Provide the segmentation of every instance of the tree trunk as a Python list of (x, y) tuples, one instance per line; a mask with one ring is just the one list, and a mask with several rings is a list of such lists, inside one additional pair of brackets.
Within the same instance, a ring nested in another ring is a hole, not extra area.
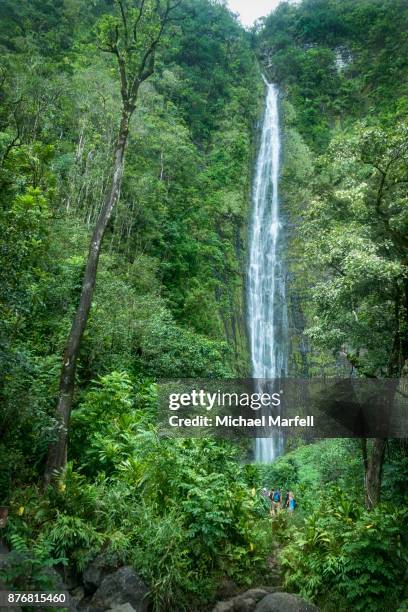
[(124, 158), (132, 110), (123, 105), (120, 127), (115, 147), (111, 185), (105, 199), (94, 229), (90, 244), (86, 268), (84, 274), (80, 298), (79, 302), (64, 353), (59, 386), (59, 394), (57, 410), (57, 417), (59, 424), (56, 441), (50, 445), (44, 475), (44, 486), (49, 485), (55, 472), (65, 467), (66, 462), (68, 429), (74, 393), (76, 369), (81, 340), (86, 327), (91, 306), (95, 284), (98, 264), (103, 238), (114, 207), (119, 198), (123, 174)]
[(365, 468), (365, 502), (366, 508), (370, 510), (376, 506), (380, 499), (382, 469), (386, 444), (386, 439), (375, 438), (372, 443), (372, 448), (368, 458), (366, 453), (364, 458)]
[[(365, 502), (366, 508), (370, 510), (377, 505), (380, 500), (382, 472), (385, 450), (387, 442), (387, 438), (375, 438), (372, 442), (371, 451), (368, 455), (367, 448), (367, 440), (364, 440), (362, 447), (365, 472)], [(387, 378), (385, 381), (388, 386), (388, 394), (389, 409), (388, 414), (391, 415), (392, 408), (399, 383), (399, 378), (403, 370), (407, 354), (408, 346), (407, 335), (401, 333), (401, 325), (400, 320), (401, 312), (401, 298), (400, 293), (398, 290), (395, 297), (395, 328), (394, 339), (387, 368)], [(385, 429), (383, 435), (387, 435)]]

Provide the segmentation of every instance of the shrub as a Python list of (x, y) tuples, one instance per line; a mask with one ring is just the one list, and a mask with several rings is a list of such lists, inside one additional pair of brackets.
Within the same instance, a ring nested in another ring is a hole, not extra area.
[(337, 489), (326, 495), (320, 507), (306, 519), (301, 527), (292, 527), (290, 541), (282, 552), (281, 559), (285, 574), (285, 584), (287, 588), (297, 591), (303, 596), (314, 600), (324, 607), (331, 600), (336, 600), (337, 609), (374, 612), (383, 609), (392, 609), (402, 595), (402, 588), (408, 556), (407, 541), (408, 509), (381, 505), (370, 513), (345, 496), (341, 490)]

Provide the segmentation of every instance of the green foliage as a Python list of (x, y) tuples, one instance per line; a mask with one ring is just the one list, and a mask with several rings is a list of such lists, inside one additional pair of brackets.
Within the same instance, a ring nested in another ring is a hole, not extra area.
[(404, 123), (395, 130), (387, 130), (360, 128), (356, 134), (334, 140), (320, 165), (321, 174), (316, 189), (316, 196), (309, 206), (303, 228), (306, 258), (320, 269), (323, 277), (312, 289), (313, 320), (308, 333), (314, 344), (337, 350), (343, 350), (360, 373), (371, 375), (380, 374), (387, 376), (397, 375), (402, 370), (404, 357), (395, 355), (395, 334), (406, 336), (405, 310), (400, 305), (401, 296), (405, 294), (404, 279), (406, 275), (404, 237), (406, 230), (404, 226), (407, 135)]
[(57, 513), (53, 520), (52, 525), (46, 530), (44, 538), (54, 554), (70, 558), (79, 570), (83, 570), (90, 559), (92, 555), (92, 551), (99, 548), (103, 541), (103, 536), (97, 532), (93, 525), (78, 516), (71, 516)]
[(268, 65), (272, 78), (286, 87), (290, 100), (297, 110), (297, 128), (315, 150), (320, 151), (330, 143), (332, 127), (338, 123), (349, 125), (357, 116), (381, 116), (391, 124), (395, 117), (406, 117), (406, 107), (402, 102), (406, 95), (407, 57), (407, 40), (405, 35), (408, 19), (408, 11), (405, 0), (305, 0), (299, 4), (282, 3), (265, 21), (257, 40), (259, 53)]
[(80, 405), (72, 414), (71, 447), (71, 454), (77, 457), (88, 474), (95, 474), (101, 471), (110, 474), (120, 462), (132, 454), (134, 447), (132, 435), (143, 420), (143, 412), (137, 412), (134, 407), (135, 400), (133, 386), (129, 377), (126, 373), (114, 372), (101, 378), (92, 390), (88, 391)]
[(393, 608), (403, 592), (403, 581), (404, 567), (407, 561), (406, 546), (407, 513), (406, 508), (397, 509), (389, 506), (380, 506), (370, 513), (365, 512), (341, 491), (333, 491), (332, 495), (326, 494), (319, 509), (309, 516), (301, 527), (292, 529), (289, 543), (282, 552), (282, 565), (285, 571), (285, 583), (288, 588), (296, 590), (302, 595), (323, 604), (324, 608), (331, 609), (330, 601), (336, 600), (337, 609), (346, 610), (378, 610), (384, 607)]
[(60, 563), (66, 563), (66, 557), (53, 557), (49, 543), (41, 542), (36, 543), (32, 549), (29, 549), (26, 542), (17, 532), (10, 536), (10, 542), (13, 547), (13, 552), (8, 560), (0, 570), (0, 579), (6, 584), (9, 589), (22, 591), (37, 590), (45, 591), (56, 587), (55, 582), (55, 578), (50, 571), (53, 565)]
[[(139, 430), (132, 434), (133, 452), (119, 464), (119, 457), (109, 478), (101, 474), (91, 483), (69, 465), (57, 488), (50, 488), (44, 497), (34, 490), (18, 490), (11, 501), (12, 531), (30, 539), (30, 549), (38, 542), (49, 549), (50, 557), (64, 556), (79, 572), (101, 548), (110, 564), (131, 563), (151, 586), (156, 609), (191, 609), (192, 601), (207, 603), (212, 600), (219, 580), (228, 577), (242, 585), (248, 585), (255, 579), (268, 574), (266, 560), (269, 526), (260, 517), (256, 507), (256, 498), (246, 482), (246, 470), (237, 463), (237, 450), (229, 444), (208, 440), (167, 440), (152, 431)], [(85, 467), (89, 459), (81, 458)]]
[[(84, 397), (95, 404), (98, 400), (87, 395), (95, 381), (113, 372), (127, 372), (132, 381), (179, 375), (217, 377), (248, 371), (248, 358), (244, 323), (242, 319), (247, 200), (251, 167), (252, 125), (257, 116), (261, 90), (252, 86), (259, 73), (246, 35), (225, 8), (203, 0), (186, 11), (180, 6), (156, 59), (157, 75), (140, 89), (140, 102), (130, 129), (125, 176), (120, 201), (106, 237), (89, 324), (82, 345), (78, 368), (78, 405), (80, 411)], [(88, 239), (106, 189), (120, 106), (116, 72), (111, 56), (99, 50), (115, 32), (115, 23), (120, 23), (117, 45), (124, 60), (138, 62), (141, 42), (155, 36), (161, 4), (146, 2), (136, 48), (130, 49), (117, 3), (73, 0), (50, 6), (31, 0), (22, 7), (6, 1), (0, 9), (0, 44), (3, 50), (0, 72), (0, 144), (1, 236), (0, 347), (1, 386), (0, 454), (4, 467), (0, 476), (0, 499), (7, 503), (13, 479), (17, 485), (35, 481), (43, 469), (44, 456), (52, 437), (60, 361), (79, 294)], [(108, 473), (119, 456), (131, 452), (123, 431), (132, 428), (129, 413), (120, 424), (112, 417), (110, 432), (93, 437), (93, 447), (89, 450), (90, 471), (95, 472), (100, 460)], [(199, 63), (189, 61), (197, 44), (209, 47)], [(137, 15), (139, 4), (124, 3), (129, 24)], [(208, 92), (206, 80), (210, 73), (216, 80)]]
[[(147, 1), (136, 42), (127, 31), (116, 2), (76, 0), (16, 3), (4, 0), (0, 9), (0, 188), (1, 192), (0, 341), (0, 501), (11, 508), (5, 537), (17, 555), (4, 580), (19, 588), (47, 588), (50, 566), (65, 560), (79, 573), (101, 550), (113, 567), (130, 562), (151, 587), (156, 609), (190, 610), (212, 602), (218, 585), (228, 577), (241, 587), (269, 580), (267, 559), (279, 541), (287, 587), (317, 601), (323, 609), (361, 609), (404, 608), (403, 580), (406, 563), (406, 447), (390, 442), (384, 472), (383, 496), (387, 503), (368, 515), (362, 508), (363, 476), (358, 442), (338, 440), (300, 447), (267, 467), (243, 466), (238, 447), (210, 439), (166, 439), (155, 430), (157, 377), (223, 377), (248, 373), (248, 358), (243, 318), (246, 239), (254, 127), (261, 111), (262, 83), (249, 38), (220, 1), (186, 0), (174, 13), (175, 20), (156, 57), (156, 75), (140, 88), (140, 102), (131, 124), (121, 198), (106, 235), (89, 322), (80, 353), (67, 469), (55, 487), (41, 493), (38, 487), (53, 429), (61, 357), (79, 294), (88, 240), (106, 189), (120, 106), (117, 69), (112, 57), (99, 51), (114, 46), (131, 71), (141, 62), (141, 48), (157, 34), (159, 2)], [(290, 237), (293, 344), (293, 366), (303, 375), (324, 371), (343, 355), (362, 376), (402, 372), (406, 338), (406, 202), (407, 129), (406, 124), (407, 12), (405, 0), (306, 0), (300, 4), (282, 3), (252, 41), (283, 90), (284, 164), (281, 180), (282, 207), (294, 231)], [(266, 501), (256, 493), (263, 485), (293, 489), (299, 505), (292, 517), (283, 512), (270, 524)], [(137, 19), (140, 2), (124, 2), (128, 26)]]
[(27, 192), (16, 196), (11, 203), (10, 209), (2, 212), (0, 220), (4, 229), (1, 242), (1, 247), (4, 264), (1, 270), (1, 282), (2, 286), (1, 301), (1, 312), (4, 325), (21, 325), (20, 321), (35, 304), (37, 297), (35, 290), (35, 283), (42, 272), (37, 260), (45, 255), (48, 244), (48, 220), (49, 214), (46, 200), (39, 189), (28, 188)]

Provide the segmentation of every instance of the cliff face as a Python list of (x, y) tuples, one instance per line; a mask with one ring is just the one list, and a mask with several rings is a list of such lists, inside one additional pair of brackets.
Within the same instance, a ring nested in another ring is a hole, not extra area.
[[(260, 73), (257, 70), (254, 74), (254, 84), (252, 92), (253, 112), (251, 124), (243, 122), (239, 124), (235, 119), (234, 135), (230, 133), (223, 153), (224, 163), (227, 156), (236, 155), (239, 150), (239, 163), (234, 162), (234, 173), (233, 180), (227, 187), (216, 194), (219, 222), (217, 226), (217, 233), (223, 245), (224, 253), (222, 273), (216, 272), (217, 284), (215, 291), (220, 332), (225, 338), (230, 348), (228, 360), (234, 376), (251, 376), (251, 362), (247, 324), (247, 283), (249, 232), (252, 208), (252, 185), (255, 161), (259, 142), (259, 127), (264, 107), (264, 91)], [(221, 146), (220, 139), (217, 139), (218, 146)]]
[(285, 258), (287, 278), (287, 290), (290, 346), (289, 351), (289, 371), (291, 376), (308, 376), (310, 368), (309, 344), (304, 332), (306, 325), (306, 291), (308, 283), (307, 272), (302, 264), (302, 247), (297, 230), (302, 218), (302, 213), (307, 203), (309, 195), (309, 183), (313, 170), (312, 154), (296, 128), (295, 113), (293, 107), (282, 93), (281, 109), (283, 140), (282, 168), (280, 185), (281, 205), (285, 226), (286, 244)]
[(244, 377), (250, 375), (250, 363), (249, 342), (246, 317), (246, 288), (247, 266), (247, 249), (248, 245), (247, 230), (247, 219), (250, 213), (250, 196), (242, 196), (242, 218), (235, 219), (232, 228), (235, 239), (231, 241), (232, 251), (232, 268), (229, 274), (224, 276), (222, 285), (216, 291), (218, 315), (222, 325), (222, 329), (226, 341), (231, 349), (231, 353), (229, 359), (234, 375)]
[[(375, 274), (384, 274), (391, 259), (399, 266), (399, 247), (393, 251), (382, 243), (386, 238), (372, 200), (385, 194), (377, 192), (379, 160), (387, 145), (392, 151), (403, 136), (406, 122), (407, 40), (405, 35), (408, 13), (406, 3), (399, 0), (380, 2), (356, 2), (352, 0), (332, 0), (325, 2), (306, 1), (296, 4), (282, 3), (265, 21), (257, 36), (258, 55), (268, 68), (270, 80), (278, 84), (281, 90), (284, 139), (284, 153), (280, 193), (287, 224), (288, 237), (287, 252), (288, 292), (292, 332), (291, 371), (313, 375), (348, 372), (354, 367), (365, 375), (385, 370), (393, 359), (394, 333), (404, 315), (396, 304), (392, 313), (388, 294), (399, 290), (397, 277), (393, 277), (394, 290), (381, 280)], [(391, 208), (384, 202), (388, 223), (397, 225), (402, 203), (395, 192)], [(366, 271), (373, 268), (374, 254), (378, 266), (368, 287)], [(359, 277), (353, 261), (361, 261)], [(342, 357), (346, 354), (350, 359), (346, 363)], [(395, 154), (389, 158), (392, 167)], [(308, 342), (303, 331), (307, 327)]]
[(316, 154), (308, 146), (299, 131), (296, 113), (294, 107), (283, 94), (281, 107), (283, 136), (283, 151), (281, 181), (280, 186), (282, 211), (285, 220), (286, 238), (287, 296), (290, 331), (289, 370), (291, 376), (307, 377), (312, 376), (342, 375), (347, 372), (347, 364), (341, 359), (334, 358), (331, 352), (313, 346), (306, 332), (313, 323), (315, 305), (311, 301), (311, 288), (317, 283), (316, 273), (305, 255), (305, 247), (304, 234), (299, 230), (305, 219), (305, 213), (313, 196), (313, 182), (315, 175)]

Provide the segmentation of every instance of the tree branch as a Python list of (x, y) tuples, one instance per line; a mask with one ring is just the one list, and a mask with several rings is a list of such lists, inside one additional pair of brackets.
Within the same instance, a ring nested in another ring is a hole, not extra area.
[(129, 99), (128, 83), (126, 71), (126, 65), (125, 61), (116, 45), (114, 52), (117, 58), (121, 82), (121, 94), (123, 102), (127, 103)]
[(141, 0), (140, 8), (139, 9), (139, 13), (135, 21), (133, 28), (133, 37), (135, 44), (137, 41), (137, 29), (140, 21), (143, 15), (144, 8), (145, 4), (145, 0)]
[(21, 142), (21, 127), (17, 115), (17, 113), (19, 106), (23, 100), (21, 97), (17, 102), (14, 103), (15, 105), (12, 112), (13, 117), (16, 131), (16, 134), (12, 140), (6, 145), (4, 153), (2, 155), (1, 160), (0, 167), (2, 167), (7, 158), (11, 151), (15, 147), (20, 146)]
[(128, 41), (128, 29), (126, 15), (122, 0), (117, 0), (117, 1), (119, 5), (124, 29), (125, 37), (125, 43), (127, 47)]

